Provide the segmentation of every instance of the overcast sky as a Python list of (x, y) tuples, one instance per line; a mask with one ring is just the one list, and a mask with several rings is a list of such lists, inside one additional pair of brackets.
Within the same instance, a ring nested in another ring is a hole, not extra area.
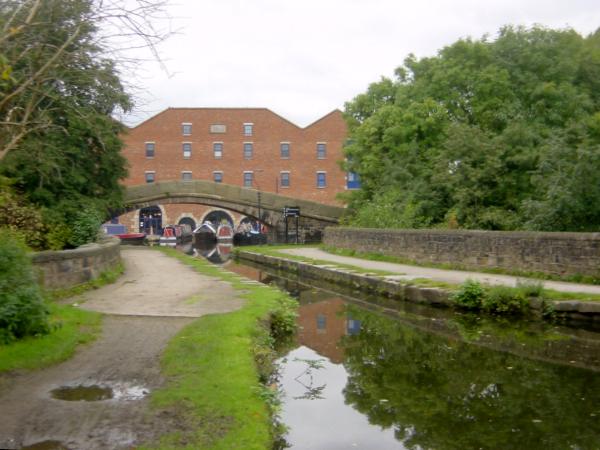
[(300, 126), (306, 126), (336, 108), (343, 109), (344, 104), (383, 76), (392, 77), (394, 71), (410, 52), (420, 57), (434, 55), (438, 50), (462, 37), (481, 38), (485, 33), (494, 36), (500, 27), (507, 24), (531, 25), (538, 24), (553, 28), (571, 27), (585, 36), (600, 27), (600, 0), (314, 0), (171, 0), (175, 3), (168, 8), (172, 28), (180, 30), (159, 47), (169, 73), (153, 60), (142, 64), (133, 83), (139, 89), (137, 109), (123, 120), (130, 125), (135, 125), (168, 107), (267, 107)]

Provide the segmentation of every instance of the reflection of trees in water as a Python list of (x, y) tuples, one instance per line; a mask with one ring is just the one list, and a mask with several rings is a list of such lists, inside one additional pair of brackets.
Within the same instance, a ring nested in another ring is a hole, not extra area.
[[(323, 399), (322, 394), (327, 385), (326, 383), (319, 386), (314, 386), (314, 382), (313, 371), (324, 368), (324, 359), (310, 359), (294, 358), (294, 362), (301, 362), (307, 365), (306, 369), (293, 379), (305, 388), (305, 393), (300, 396), (294, 397), (294, 399), (306, 399), (308, 400)], [(306, 383), (301, 380), (308, 378)]]
[(345, 367), (350, 377), (344, 392), (346, 401), (368, 417), (371, 423), (394, 428), (397, 436), (408, 448), (463, 449), (534, 449), (598, 448), (600, 440), (600, 374), (591, 371), (534, 361), (418, 331), (388, 318), (353, 307), (351, 315), (362, 322), (361, 333), (343, 338), (346, 351)]

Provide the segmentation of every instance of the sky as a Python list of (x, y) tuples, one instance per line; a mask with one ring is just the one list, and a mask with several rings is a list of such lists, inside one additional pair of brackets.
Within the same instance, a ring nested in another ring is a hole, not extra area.
[(378, 81), (382, 76), (393, 77), (394, 71), (411, 52), (418, 57), (434, 56), (439, 49), (465, 37), (480, 38), (486, 34), (493, 38), (501, 27), (508, 24), (529, 26), (538, 24), (551, 28), (572, 28), (584, 35), (594, 32), (600, 25), (600, 0), (323, 0), (173, 0), (165, 12), (171, 17), (168, 25), (176, 32), (158, 47), (164, 68), (154, 59), (141, 53), (135, 74), (126, 74), (128, 84), (135, 87), (136, 109), (121, 119), (132, 127), (168, 107), (267, 107), (303, 128), (335, 109), (343, 109), (345, 103), (366, 90), (370, 83)]

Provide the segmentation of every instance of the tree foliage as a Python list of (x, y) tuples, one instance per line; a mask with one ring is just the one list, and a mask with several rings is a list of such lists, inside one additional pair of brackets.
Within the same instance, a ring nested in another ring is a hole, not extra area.
[(122, 83), (111, 43), (115, 36), (129, 39), (129, 45), (145, 45), (151, 48), (165, 36), (153, 28), (150, 18), (165, 3), (161, 0), (8, 0), (0, 4), (0, 174), (12, 180), (11, 197), (17, 199), (20, 205), (39, 209), (49, 236), (45, 246), (55, 247), (77, 245), (81, 239), (69, 229), (83, 211), (97, 210), (103, 216), (120, 205), (122, 194), (118, 181), (126, 176), (126, 162), (120, 153), (122, 143), (118, 136), (124, 127), (111, 117), (113, 113), (130, 109), (133, 101)]
[(348, 223), (365, 226), (418, 227), (438, 226), (488, 229), (597, 230), (600, 223), (600, 32), (584, 38), (572, 30), (551, 30), (542, 28), (504, 27), (495, 40), (460, 40), (432, 57), (419, 59), (409, 56), (397, 70), (395, 80), (382, 79), (345, 106), (352, 140), (347, 147), (347, 169), (359, 173), (363, 189), (351, 196)]

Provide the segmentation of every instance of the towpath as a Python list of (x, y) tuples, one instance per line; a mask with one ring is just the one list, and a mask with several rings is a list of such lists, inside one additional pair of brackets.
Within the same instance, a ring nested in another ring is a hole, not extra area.
[[(122, 254), (126, 269), (124, 274), (116, 283), (85, 294), (82, 298), (72, 298), (80, 307), (105, 313), (101, 336), (92, 343), (78, 348), (74, 357), (65, 362), (43, 370), (0, 376), (0, 449), (11, 449), (46, 442), (48, 446), (38, 448), (99, 449), (130, 449), (167, 431), (175, 431), (179, 425), (177, 416), (167, 411), (157, 413), (149, 408), (149, 394), (164, 383), (160, 370), (160, 356), (167, 343), (180, 330), (196, 318), (206, 314), (231, 311), (240, 308), (243, 302), (229, 284), (201, 275), (182, 263), (159, 252), (148, 249), (124, 248)], [(107, 386), (113, 390), (114, 398), (100, 401), (66, 401), (53, 398), (51, 393), (55, 388), (81, 386)]]
[[(342, 256), (329, 253), (317, 248), (297, 248), (295, 249), (283, 249), (278, 251), (287, 254), (354, 266), (369, 270), (379, 270), (399, 274), (393, 278), (402, 279), (425, 278), (448, 283), (459, 284), (469, 279), (492, 285), (502, 285), (515, 286), (519, 280), (525, 280), (525, 278), (506, 275), (500, 275), (477, 272), (439, 269), (363, 259), (355, 257)], [(596, 285), (542, 280), (545, 288), (563, 292), (576, 292), (596, 294), (600, 294), (600, 286)], [(526, 279), (532, 281), (540, 281), (538, 280)]]

